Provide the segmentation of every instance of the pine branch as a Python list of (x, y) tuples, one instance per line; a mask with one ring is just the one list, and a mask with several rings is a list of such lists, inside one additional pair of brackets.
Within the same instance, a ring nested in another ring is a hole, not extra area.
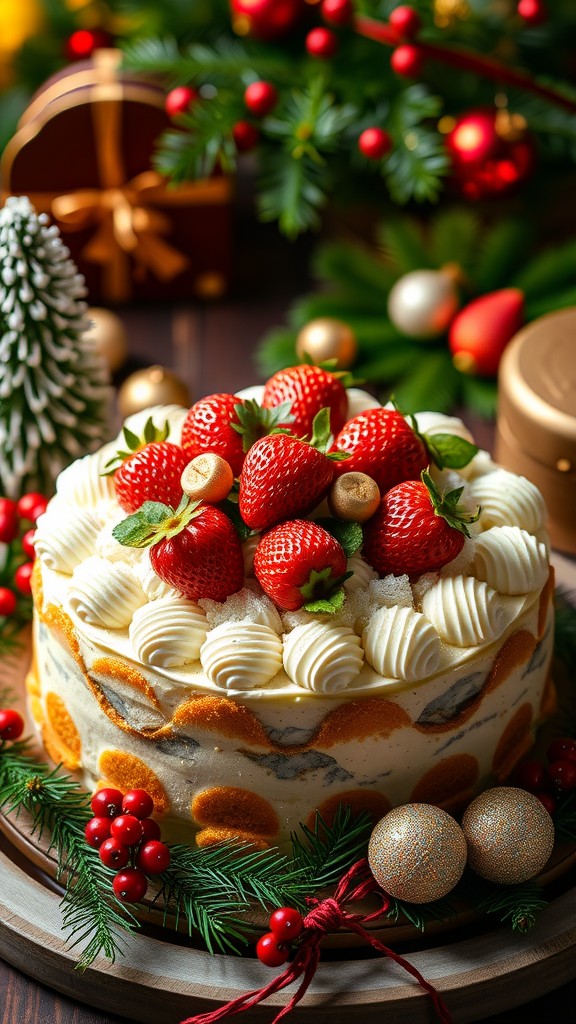
[(345, 871), (358, 859), (365, 854), (366, 845), (374, 824), (366, 813), (362, 813), (355, 817), (347, 805), (340, 805), (331, 824), (327, 824), (317, 811), (313, 828), (300, 824), (301, 835), (294, 832), (291, 837), (294, 863), (306, 873), (310, 894), (323, 889), (337, 882)]
[(424, 85), (413, 85), (397, 96), (392, 105), (390, 116), (390, 126), (397, 143), (383, 165), (383, 172), (393, 201), (404, 206), (411, 198), (419, 202), (436, 200), (442, 188), (442, 179), (449, 171), (449, 162), (442, 140), (437, 131), (428, 128), (424, 122), (439, 116), (442, 108), (441, 98), (432, 95)]
[(258, 200), (259, 217), (266, 222), (277, 220), (281, 231), (290, 239), (294, 240), (300, 233), (320, 227), (320, 212), (327, 202), (328, 184), (327, 170), (324, 165), (313, 162), (309, 155), (303, 153), (297, 158), (288, 159), (281, 153), (272, 153), (263, 157)]
[(455, 403), (459, 388), (461, 376), (453, 365), (449, 353), (446, 349), (429, 352), (422, 346), (419, 359), (413, 370), (395, 386), (395, 397), (400, 407), (407, 412), (417, 412), (423, 408), (446, 413)]
[(392, 265), (396, 272), (396, 276), (417, 269), (428, 268), (433, 265), (431, 257), (426, 246), (419, 226), (416, 221), (406, 217), (396, 217), (376, 226), (377, 242), (385, 257)]
[(481, 226), (477, 215), (471, 210), (464, 208), (455, 208), (437, 213), (430, 226), (429, 251), (432, 265), (439, 268), (446, 264), (458, 264), (466, 273), (470, 273), (474, 263), (481, 234)]
[(403, 918), (419, 931), (424, 932), (427, 922), (434, 921), (447, 921), (455, 917), (455, 910), (449, 900), (441, 899), (425, 904), (418, 904), (410, 903), (388, 896), (390, 906), (386, 916), (396, 922)]
[(487, 883), (484, 887), (485, 894), (476, 905), (487, 915), (497, 914), (501, 923), (510, 923), (513, 930), (524, 934), (534, 926), (538, 913), (547, 907), (548, 902), (543, 896), (541, 887), (534, 881), (529, 881), (518, 885), (506, 886), (495, 885), (490, 887)]
[(373, 312), (382, 315), (386, 310), (386, 295), (396, 279), (394, 272), (368, 250), (362, 247), (345, 243), (333, 243), (319, 247), (312, 260), (312, 270), (316, 278), (329, 284), (340, 296), (361, 304), (366, 313)]
[(574, 268), (576, 264), (576, 242), (571, 241), (564, 245), (546, 250), (535, 257), (516, 274), (511, 283), (525, 292), (529, 301), (545, 298), (550, 293), (555, 294), (565, 285), (569, 287), (574, 285)]
[(232, 131), (241, 111), (241, 99), (220, 93), (208, 103), (196, 103), (189, 113), (181, 116), (180, 121), (188, 131), (168, 131), (161, 137), (160, 148), (153, 161), (155, 167), (162, 173), (178, 183), (192, 179), (202, 179), (210, 176), (218, 164), (224, 173), (233, 173), (236, 168), (237, 153)]
[(500, 222), (487, 232), (479, 241), (476, 263), (472, 271), (472, 277), (476, 290), (482, 294), (508, 285), (513, 274), (525, 258), (531, 239), (531, 231), (529, 225), (523, 222), (513, 220)]

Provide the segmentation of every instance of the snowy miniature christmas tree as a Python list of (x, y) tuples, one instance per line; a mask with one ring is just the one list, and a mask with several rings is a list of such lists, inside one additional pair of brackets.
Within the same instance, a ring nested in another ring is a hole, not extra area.
[(84, 280), (69, 257), (69, 251), (63, 244), (56, 226), (50, 226), (46, 214), (37, 215), (27, 197), (10, 197), (0, 211), (0, 493), (14, 498), (32, 488), (51, 494), (57, 474), (73, 460), (99, 447), (107, 437), (110, 392), (106, 365), (92, 343), (83, 336), (89, 325), (86, 313)]

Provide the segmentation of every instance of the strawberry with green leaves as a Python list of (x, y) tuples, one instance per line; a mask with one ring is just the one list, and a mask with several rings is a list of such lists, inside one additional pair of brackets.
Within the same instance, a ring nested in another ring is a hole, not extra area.
[(253, 530), (264, 530), (282, 520), (304, 516), (314, 508), (328, 492), (334, 476), (334, 462), (347, 457), (343, 454), (326, 454), (331, 440), (328, 409), (323, 409), (316, 415), (310, 442), (282, 433), (272, 434), (256, 442), (247, 453), (240, 476), (239, 493), (239, 510), (245, 524)]
[(229, 393), (216, 393), (200, 399), (188, 411), (182, 430), (182, 446), (188, 454), (190, 460), (198, 455), (209, 452), (218, 454), (229, 463), (236, 478), (240, 474), (246, 453), (258, 439), (278, 430), (280, 423), (289, 424), (292, 419), (289, 406), (285, 402), (279, 409), (263, 409), (255, 400), (244, 400)]
[(113, 475), (117, 500), (125, 512), (135, 512), (145, 501), (159, 501), (176, 508), (182, 498), (181, 475), (191, 457), (179, 446), (166, 440), (170, 429), (167, 422), (163, 428), (156, 428), (151, 418), (145, 424), (142, 438), (136, 435), (125, 426), (122, 430), (127, 450), (120, 450), (105, 466), (105, 475)]
[(123, 545), (140, 548), (150, 546), (150, 562), (156, 574), (166, 583), (191, 600), (206, 598), (221, 602), (244, 585), (244, 567), (241, 543), (231, 520), (218, 508), (198, 502), (192, 502), (185, 496), (175, 510), (159, 502), (147, 501), (138, 511), (116, 526), (113, 531), (114, 538)]
[(457, 556), (463, 547), (465, 536), (469, 536), (468, 524), (477, 520), (480, 510), (473, 513), (459, 504), (463, 488), (458, 488), (441, 495), (427, 472), (423, 470), (420, 480), (406, 480), (396, 485), (385, 494), (376, 512), (364, 528), (363, 558), (381, 574), (407, 575), (412, 576), (439, 569)]
[(254, 573), (261, 587), (276, 605), (287, 610), (295, 610), (302, 607), (313, 612), (334, 612), (343, 604), (344, 596), (341, 585), (350, 574), (346, 572), (347, 557), (343, 548), (331, 533), (313, 521), (297, 519), (280, 523), (266, 533), (257, 547), (254, 559)]
[(330, 413), (330, 430), (334, 435), (343, 427), (347, 417), (348, 401), (346, 391), (340, 375), (331, 372), (319, 366), (303, 364), (278, 371), (266, 382), (262, 400), (263, 407), (270, 408), (279, 406), (283, 403), (289, 403), (292, 419), (290, 429), (295, 436), (312, 436), (314, 418), (322, 408), (328, 408)]

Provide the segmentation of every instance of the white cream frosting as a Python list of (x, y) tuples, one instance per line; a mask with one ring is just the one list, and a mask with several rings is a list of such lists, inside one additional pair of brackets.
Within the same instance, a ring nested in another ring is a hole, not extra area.
[(119, 629), (128, 626), (136, 609), (146, 603), (146, 596), (132, 570), (121, 563), (110, 563), (96, 556), (92, 556), (75, 568), (68, 590), (68, 604), (73, 614), (89, 625)]
[(503, 469), (498, 469), (478, 477), (470, 483), (469, 494), (481, 508), (480, 521), (483, 531), (495, 526), (516, 526), (532, 534), (536, 534), (544, 525), (546, 517), (546, 509), (543, 497), (537, 487), (526, 478)]
[(541, 588), (546, 581), (549, 571), (548, 557), (545, 544), (524, 530), (514, 526), (492, 527), (476, 539), (476, 552), (474, 566), (474, 573), (477, 578), (486, 582), (501, 594), (521, 595)]
[(143, 605), (135, 611), (129, 629), (129, 636), (137, 658), (145, 665), (169, 668), (181, 666), (198, 660), (209, 626), (204, 612), (196, 603), (185, 598), (176, 598), (168, 597)]
[(372, 615), (363, 633), (362, 641), (368, 663), (383, 676), (410, 681), (415, 681), (427, 677), (437, 670), (440, 662), (440, 641), (438, 633), (432, 624), (424, 615), (411, 608), (410, 607), (382, 607)]
[(360, 639), (349, 626), (335, 625), (315, 621), (296, 626), (285, 638), (283, 660), (286, 673), (298, 686), (319, 694), (330, 694), (345, 690), (361, 671), (363, 660), (363, 654)]
[(378, 578), (378, 573), (362, 558), (360, 554), (356, 553), (349, 558), (347, 564), (346, 571), (354, 573), (344, 583), (344, 590), (350, 594), (355, 592), (360, 589), (365, 589), (371, 581)]
[(505, 624), (505, 611), (496, 591), (487, 585), (471, 576), (443, 577), (424, 594), (422, 601), (422, 612), (434, 626), (444, 641), (459, 647), (473, 646), (493, 640), (502, 632)]
[(115, 490), (112, 476), (103, 476), (105, 465), (115, 454), (116, 448), (115, 444), (108, 444), (94, 454), (88, 455), (74, 462), (63, 471), (57, 479), (56, 488), (57, 495), (69, 503), (90, 509), (94, 509), (100, 502), (108, 502), (114, 498)]
[(126, 448), (123, 433), (124, 426), (138, 437), (142, 435), (147, 421), (151, 418), (156, 428), (162, 429), (167, 422), (170, 429), (166, 440), (180, 445), (183, 424), (189, 410), (175, 404), (154, 406), (137, 412), (131, 415), (125, 420), (114, 445), (115, 450)]
[(200, 651), (200, 659), (206, 676), (219, 688), (229, 690), (247, 690), (263, 686), (273, 678), (282, 667), (282, 643), (276, 632), (265, 624), (252, 623), (223, 622), (210, 631)]
[(38, 519), (34, 537), (34, 544), (36, 553), (48, 568), (71, 575), (75, 567), (95, 553), (98, 535), (101, 528), (101, 520), (95, 512), (87, 508), (68, 506), (65, 502), (54, 499), (50, 504), (48, 511)]
[(167, 597), (178, 598), (182, 596), (178, 591), (159, 577), (153, 568), (150, 561), (150, 549), (148, 548), (142, 552), (142, 556), (135, 568), (135, 572), (142, 588), (149, 601), (156, 601)]
[(460, 418), (447, 416), (438, 412), (432, 411), (424, 411), (416, 414), (415, 418), (420, 432), (432, 435), (440, 433), (452, 434), (473, 443), (473, 438), (471, 432)]

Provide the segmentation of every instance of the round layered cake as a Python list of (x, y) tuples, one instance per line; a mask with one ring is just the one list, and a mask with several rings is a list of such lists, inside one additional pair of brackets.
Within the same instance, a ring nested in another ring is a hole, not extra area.
[[(313, 823), (317, 811), (328, 821), (341, 802), (379, 818), (392, 807), (407, 802), (428, 802), (456, 812), (484, 787), (505, 780), (533, 742), (534, 731), (553, 701), (548, 679), (552, 648), (552, 580), (543, 499), (532, 483), (497, 466), (486, 452), (476, 450), (462, 421), (428, 412), (407, 420), (356, 388), (328, 403), (331, 434), (323, 445), (314, 438), (320, 429), (301, 423), (301, 406), (271, 399), (269, 386), (184, 409), (161, 406), (129, 418), (119, 440), (65, 469), (36, 534), (34, 660), (28, 679), (30, 705), (50, 757), (80, 774), (89, 789), (102, 785), (149, 790), (168, 836), (192, 829), (200, 846), (237, 835), (260, 846), (282, 843), (301, 822)], [(225, 489), (197, 499), (199, 475), (211, 477), (213, 460), (232, 471)], [(262, 403), (269, 421), (247, 440), (242, 428)], [(151, 432), (167, 425), (160, 441)]]

